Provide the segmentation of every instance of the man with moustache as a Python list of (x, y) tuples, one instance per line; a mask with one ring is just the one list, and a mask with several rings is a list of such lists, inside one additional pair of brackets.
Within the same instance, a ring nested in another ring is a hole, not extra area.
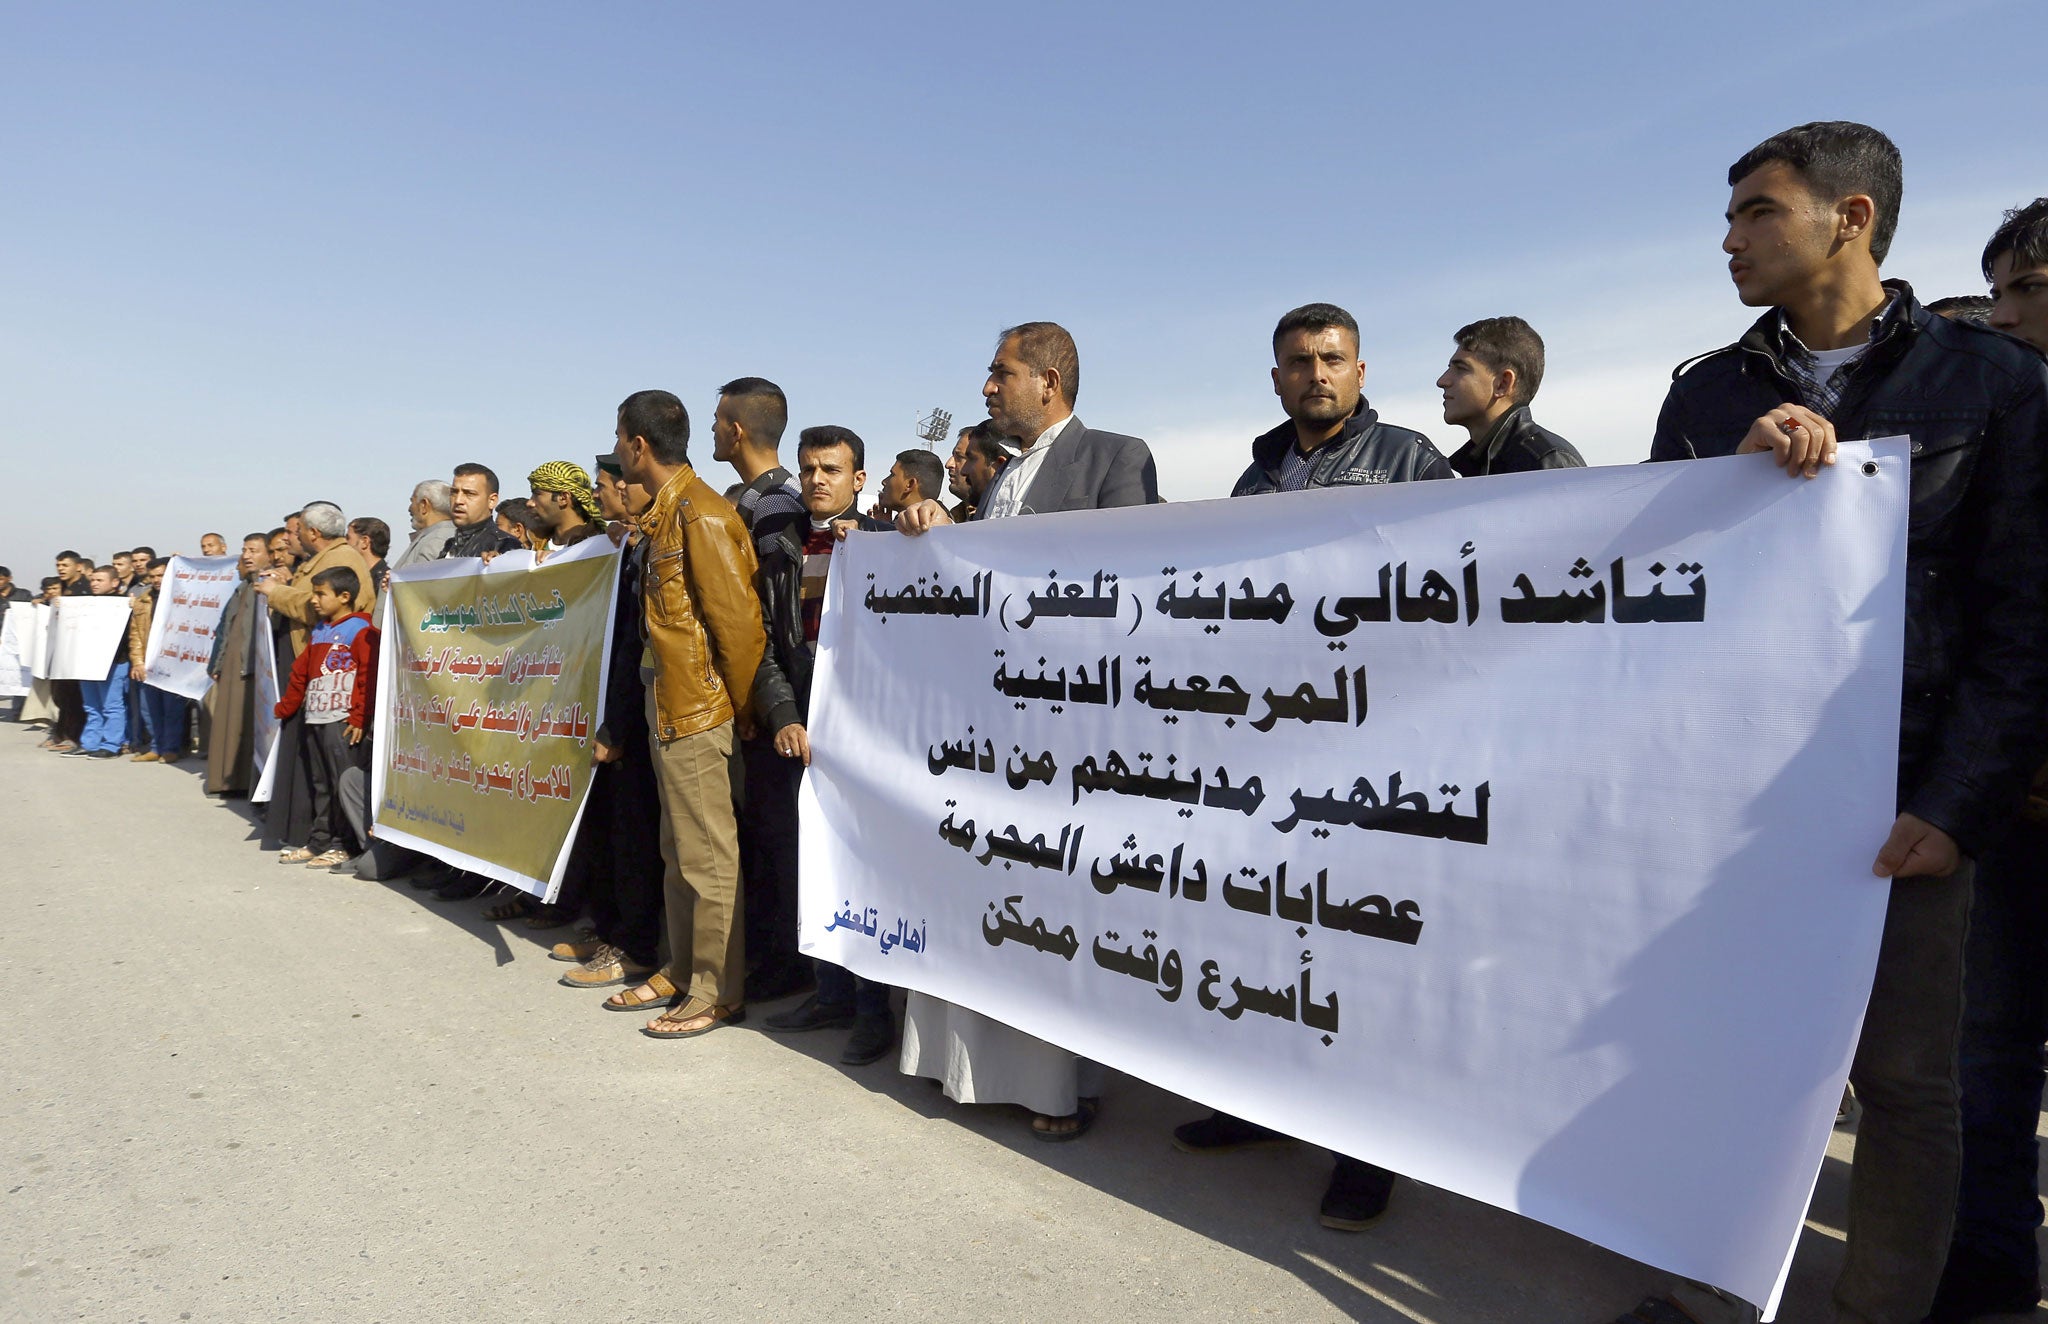
[[(1252, 442), (1252, 461), (1233, 489), (1234, 498), (1342, 486), (1449, 479), (1455, 472), (1423, 434), (1383, 422), (1362, 394), (1365, 371), (1356, 321), (1346, 310), (1328, 303), (1311, 303), (1284, 313), (1274, 330), (1272, 384), (1288, 420)], [(1390, 1171), (1340, 1153), (1318, 1214), (1323, 1226), (1342, 1231), (1361, 1231), (1378, 1221), (1387, 1208), (1396, 1177)], [(1221, 1112), (1175, 1128), (1173, 1145), (1186, 1154), (1213, 1154), (1284, 1141), (1282, 1134)]]
[[(1146, 443), (1135, 437), (1090, 429), (1074, 414), (1079, 378), (1078, 349), (1069, 331), (1054, 322), (1026, 322), (1001, 333), (983, 390), (991, 424), (1000, 434), (1020, 439), (1021, 455), (1007, 464), (978, 504), (975, 520), (1152, 504), (1159, 500), (1155, 464)], [(906, 1012), (900, 1070), (941, 1080), (949, 1097), (963, 1103), (1016, 1103), (1033, 1110), (1033, 1137), (1050, 1142), (1073, 1141), (1088, 1132), (1098, 1114), (1104, 1068), (994, 1020), (914, 991)], [(895, 526), (913, 537), (954, 522), (939, 501), (927, 499), (899, 513)]]
[[(1902, 173), (1898, 149), (1879, 131), (1853, 122), (1803, 124), (1760, 143), (1730, 167), (1725, 252), (1740, 301), (1765, 313), (1737, 342), (1680, 367), (1661, 411), (1650, 458), (1657, 461), (1765, 453), (1791, 477), (1812, 477), (1835, 460), (1837, 438), (1910, 437), (1911, 485), (1906, 557), (1904, 682), (1895, 822), (1871, 865), (1889, 902), (1874, 979), (1849, 1079), (1863, 1108), (1850, 1184), (1847, 1245), (1834, 1296), (1838, 1319), (1884, 1324), (1920, 1324), (1933, 1305), (1949, 1248), (1962, 1155), (1956, 1071), (1974, 857), (1996, 841), (2048, 749), (2048, 430), (2048, 367), (2036, 351), (1997, 332), (1927, 313), (1904, 282), (1879, 277), (1899, 215)], [(1645, 1302), (1624, 1319), (1755, 1320), (1754, 1307), (1704, 1291), (1695, 1298)], [(1783, 567), (1789, 583), (1807, 568)]]
[(972, 518), (973, 508), (966, 483), (961, 471), (967, 457), (968, 441), (973, 425), (959, 429), (954, 447), (945, 462), (946, 481), (949, 495), (954, 498), (955, 504), (948, 508), (948, 514), (957, 523)]
[(968, 429), (964, 437), (965, 453), (959, 468), (959, 480), (964, 498), (961, 504), (970, 519), (1013, 456), (1005, 441), (988, 421), (983, 421)]
[(239, 563), (241, 581), (226, 604), (213, 638), (207, 671), (213, 682), (204, 701), (211, 711), (211, 733), (208, 741), (204, 791), (217, 795), (245, 794), (253, 786), (254, 682), (261, 637), (257, 627), (257, 615), (265, 603), (253, 586), (254, 577), (271, 566), (267, 538), (263, 533), (250, 533), (242, 540)]
[(520, 549), (519, 539), (499, 528), (495, 516), (500, 493), (498, 476), (489, 467), (478, 463), (464, 463), (455, 467), (450, 485), (450, 498), (454, 531), (440, 553), (439, 558), (481, 557), (486, 553), (496, 554)]
[[(755, 682), (753, 705), (761, 730), (767, 735), (773, 762), (758, 775), (749, 767), (748, 817), (768, 848), (752, 866), (763, 871), (758, 890), (749, 874), (749, 919), (757, 902), (770, 908), (774, 926), (794, 938), (797, 922), (798, 848), (798, 789), (812, 753), (807, 728), (813, 667), (826, 587), (841, 521), (853, 521), (861, 530), (888, 531), (887, 523), (860, 515), (856, 501), (866, 479), (864, 442), (855, 432), (835, 425), (803, 429), (797, 452), (805, 516), (764, 519), (754, 529), (767, 647)], [(896, 1042), (888, 986), (857, 978), (839, 965), (816, 962), (817, 993), (793, 1010), (768, 1017), (764, 1023), (771, 1032), (795, 1032), (849, 1026), (852, 1031), (839, 1059), (847, 1065), (864, 1065), (882, 1058)]]

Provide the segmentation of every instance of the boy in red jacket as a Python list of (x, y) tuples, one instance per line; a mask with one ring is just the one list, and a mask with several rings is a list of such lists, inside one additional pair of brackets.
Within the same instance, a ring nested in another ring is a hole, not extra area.
[(351, 858), (351, 852), (339, 846), (349, 835), (338, 792), (342, 770), (365, 763), (370, 747), (364, 742), (373, 702), (379, 632), (355, 605), (363, 587), (355, 570), (335, 566), (312, 576), (310, 603), (318, 620), (308, 646), (295, 661), (287, 688), (274, 709), (280, 720), (304, 709), (304, 728), (311, 792), (312, 828), (306, 848), (308, 868), (330, 868)]

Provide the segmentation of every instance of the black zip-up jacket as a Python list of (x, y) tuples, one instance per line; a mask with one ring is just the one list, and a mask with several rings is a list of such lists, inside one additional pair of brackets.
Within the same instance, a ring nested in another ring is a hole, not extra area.
[(1469, 441), (1449, 458), (1450, 465), (1461, 476), (1470, 477), (1541, 470), (1585, 467), (1585, 462), (1576, 448), (1564, 438), (1535, 423), (1527, 405), (1519, 406), (1502, 415), (1484, 437)]
[[(1457, 476), (1441, 453), (1420, 433), (1381, 422), (1363, 398), (1338, 436), (1315, 449), (1308, 488), (1453, 478)], [(1291, 420), (1252, 441), (1253, 460), (1231, 491), (1233, 497), (1279, 491), (1281, 461), (1297, 437)]]
[[(1973, 855), (2019, 809), (2029, 779), (2048, 749), (2048, 375), (2041, 355), (2004, 334), (1927, 313), (1904, 282), (1887, 281), (1893, 300), (1830, 419), (1840, 440), (1910, 437), (1910, 481), (1899, 808), (1936, 825)], [(1671, 460), (1733, 454), (1754, 421), (1785, 402), (1801, 403), (1799, 385), (1783, 364), (1777, 310), (1770, 311), (1735, 344), (1679, 366), (1661, 412), (1650, 459)], [(1797, 587), (1803, 568), (1786, 567), (1787, 588)]]
[(498, 527), (493, 516), (466, 528), (458, 526), (437, 559), (449, 559), (482, 556), (485, 552), (502, 553), (521, 549), (518, 540)]
[[(763, 513), (753, 531), (758, 561), (757, 590), (762, 606), (767, 645), (754, 681), (753, 702), (764, 736), (771, 737), (787, 725), (807, 721), (814, 658), (804, 634), (801, 595), (804, 542), (810, 530), (808, 512), (800, 510), (796, 514)], [(862, 532), (892, 532), (892, 524), (859, 514), (856, 505), (837, 518), (855, 518)]]
[(597, 735), (606, 745), (624, 750), (626, 759), (646, 758), (648, 729), (645, 713), (646, 688), (641, 671), (643, 601), (641, 591), (644, 568), (645, 539), (639, 539), (621, 549), (610, 658), (606, 678), (605, 719)]

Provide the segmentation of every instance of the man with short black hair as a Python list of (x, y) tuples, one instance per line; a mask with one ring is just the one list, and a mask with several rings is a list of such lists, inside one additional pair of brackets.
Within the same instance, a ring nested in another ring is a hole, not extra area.
[[(1363, 394), (1365, 371), (1356, 321), (1346, 310), (1328, 303), (1311, 303), (1285, 313), (1274, 328), (1271, 382), (1288, 420), (1252, 441), (1252, 462), (1233, 489), (1233, 497), (1331, 487), (1449, 479), (1455, 475), (1436, 447), (1418, 432), (1382, 422)], [(1342, 1231), (1361, 1231), (1377, 1221), (1387, 1208), (1396, 1179), (1394, 1172), (1339, 1153), (1318, 1213), (1323, 1226)], [(1224, 1112), (1175, 1127), (1173, 1144), (1185, 1154), (1215, 1154), (1286, 1139), (1279, 1133)]]
[(1939, 298), (1928, 302), (1925, 306), (1928, 312), (1954, 320), (1960, 320), (1987, 326), (1995, 302), (1990, 295), (1970, 294)]
[(346, 541), (369, 566), (369, 582), (378, 594), (386, 591), (390, 568), (385, 559), (391, 544), (390, 527), (383, 521), (374, 517), (359, 517), (350, 521)]
[[(2037, 1229), (2042, 1225), (2037, 1130), (2043, 1090), (2041, 1047), (2048, 1035), (2048, 886), (2048, 767), (2035, 774), (2031, 795), (2004, 832), (1978, 855), (1965, 953), (1965, 1012), (1959, 1054), (1962, 1131), (1962, 1171), (1956, 1219), (1940, 1288), (1929, 1320), (1942, 1324), (1993, 1314), (2031, 1314), (2041, 1288)], [(1984, 249), (1982, 269), (1995, 294), (1988, 300), (1988, 324), (2048, 355), (2048, 197), (2008, 212)]]
[(794, 519), (804, 507), (797, 495), (795, 478), (779, 460), (779, 441), (787, 426), (788, 408), (785, 393), (773, 382), (761, 377), (740, 377), (721, 386), (713, 421), (713, 459), (730, 464), (744, 484), (732, 502), (750, 531), (767, 515)]
[(944, 490), (944, 464), (935, 453), (921, 449), (909, 449), (899, 453), (883, 482), (874, 513), (877, 518), (893, 518), (894, 514), (928, 499), (938, 502)]
[(109, 564), (114, 572), (121, 592), (126, 595), (137, 578), (135, 571), (133, 554), (126, 550), (120, 550), (113, 553), (109, 559)]
[(1544, 345), (1540, 336), (1520, 317), (1507, 316), (1484, 319), (1464, 326), (1453, 336), (1457, 348), (1436, 384), (1443, 394), (1443, 421), (1466, 429), (1469, 441), (1449, 458), (1451, 467), (1465, 477), (1543, 470), (1585, 467), (1582, 456), (1568, 441), (1535, 423), (1528, 409), (1540, 385), (1544, 369)]
[(441, 559), (464, 557), (482, 557), (486, 552), (494, 554), (521, 549), (518, 539), (500, 528), (495, 517), (499, 494), (499, 481), (493, 470), (479, 463), (463, 463), (454, 468), (450, 489), (450, 502), (455, 530), (439, 555)]
[(966, 459), (969, 437), (974, 427), (970, 425), (959, 429), (956, 438), (956, 442), (945, 463), (948, 494), (954, 498), (956, 504), (948, 509), (949, 516), (956, 522), (962, 522), (972, 517), (972, 505), (969, 499), (969, 490), (961, 471)]
[(1275, 364), (1270, 377), (1289, 421), (1253, 440), (1251, 462), (1234, 486), (1231, 496), (1297, 491), (1333, 485), (1370, 485), (1454, 476), (1441, 454), (1421, 433), (1382, 422), (1361, 391), (1365, 375), (1357, 324), (1348, 311), (1328, 303), (1312, 303), (1289, 311), (1278, 321), (1272, 339)]
[[(125, 635), (118, 639), (106, 678), (77, 682), (88, 719), (76, 747), (66, 751), (67, 756), (111, 759), (117, 756), (122, 746), (125, 726), (129, 666), (128, 643)], [(94, 597), (122, 597), (118, 575), (111, 566), (95, 568), (88, 576), (88, 590)]]
[[(60, 754), (67, 754), (78, 748), (87, 719), (79, 680), (51, 680), (50, 685), (51, 698), (58, 711), (47, 736), (38, 747)], [(59, 596), (83, 596), (92, 593), (84, 560), (78, 552), (67, 549), (59, 553), (54, 560)]]
[(161, 590), (170, 559), (157, 556), (148, 562), (145, 573), (148, 593), (135, 600), (130, 629), (130, 652), (131, 674), (137, 682), (139, 701), (144, 711), (146, 740), (130, 761), (175, 764), (185, 755), (191, 708), (191, 700), (151, 684), (147, 664), (147, 647), (153, 618), (160, 605)]
[(736, 733), (753, 725), (746, 711), (764, 646), (761, 606), (754, 587), (755, 557), (743, 522), (730, 504), (699, 477), (688, 460), (689, 420), (681, 401), (666, 391), (640, 391), (618, 407), (616, 454), (624, 478), (656, 494), (640, 522), (644, 543), (645, 638), (653, 675), (648, 694), (649, 751), (660, 788), (667, 920), (670, 939), (670, 968), (607, 1001), (622, 1010), (676, 1003), (643, 1029), (656, 1038), (692, 1038), (744, 1019), (745, 959), (737, 832), (730, 785)]
[(438, 480), (424, 480), (415, 485), (408, 504), (410, 522), (413, 533), (408, 545), (391, 561), (390, 568), (394, 570), (438, 558), (455, 532), (452, 516), (452, 489), (449, 484)]
[(2048, 354), (2048, 197), (2039, 198), (2023, 207), (2008, 211), (1983, 252), (1982, 269), (1992, 291), (1993, 305), (1988, 321), (1992, 327), (2028, 342), (2036, 349)]
[[(955, 512), (958, 519), (972, 519), (1007, 464), (1014, 458), (1010, 449), (991, 423), (985, 420), (967, 430), (965, 437), (965, 451), (960, 467), (960, 480), (964, 489), (964, 499)], [(962, 508), (965, 516), (957, 515)]]
[[(787, 947), (787, 960), (797, 963), (798, 789), (812, 752), (807, 729), (812, 674), (826, 583), (837, 542), (835, 525), (850, 520), (863, 530), (887, 532), (888, 523), (859, 515), (856, 498), (865, 484), (864, 442), (850, 429), (829, 425), (803, 429), (797, 453), (805, 516), (762, 521), (754, 528), (767, 643), (751, 699), (769, 748), (766, 766), (757, 774), (750, 765), (747, 828), (763, 842), (746, 876), (750, 942), (759, 907), (767, 909), (766, 924)], [(888, 986), (855, 977), (841, 966), (816, 961), (817, 993), (795, 1009), (766, 1018), (771, 1031), (789, 1032), (851, 1026), (840, 1060), (847, 1065), (866, 1065), (886, 1055), (896, 1040)]]
[[(2048, 691), (2048, 443), (2048, 368), (2037, 353), (1992, 331), (1927, 313), (1904, 282), (1880, 279), (1903, 193), (1899, 152), (1886, 136), (1860, 123), (1808, 123), (1768, 139), (1730, 167), (1725, 252), (1740, 301), (1765, 313), (1738, 342), (1680, 367), (1661, 411), (1650, 459), (1668, 460), (1766, 453), (1790, 475), (1812, 477), (1835, 460), (1837, 438), (1909, 437), (1912, 473), (1905, 570), (1904, 684), (1896, 819), (1871, 868), (1888, 885), (1888, 906), (1874, 980), (1849, 1079), (1863, 1108), (1850, 1184), (1847, 1245), (1833, 1297), (1842, 1320), (1919, 1324), (1932, 1308), (1949, 1244), (1961, 1163), (1956, 1067), (1973, 859), (2003, 828), (2044, 754)], [(1627, 1320), (1667, 1318), (1678, 1307), (1706, 1320), (1757, 1318), (1753, 1308), (1722, 1297), (1643, 1304)], [(1815, 676), (1824, 694), (1841, 678)]]

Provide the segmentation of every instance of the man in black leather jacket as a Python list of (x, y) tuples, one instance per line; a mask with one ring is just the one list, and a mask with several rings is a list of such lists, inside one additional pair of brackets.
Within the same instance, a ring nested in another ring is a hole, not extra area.
[(1342, 309), (1330, 304), (1309, 304), (1285, 314), (1275, 331), (1273, 383), (1290, 419), (1252, 441), (1252, 462), (1233, 487), (1232, 497), (1333, 486), (1372, 484), (1455, 477), (1445, 458), (1422, 434), (1382, 422), (1361, 393), (1364, 374), (1355, 319)]
[[(1422, 434), (1381, 422), (1362, 396), (1364, 372), (1356, 321), (1343, 308), (1318, 302), (1292, 310), (1280, 319), (1273, 336), (1275, 363), (1271, 379), (1289, 420), (1253, 441), (1253, 462), (1236, 484), (1232, 496), (1456, 477), (1440, 452)], [(1378, 1221), (1388, 1205), (1397, 1174), (1346, 1155), (1339, 1155), (1320, 1208), (1321, 1225), (1340, 1231), (1361, 1231)], [(1191, 1154), (1217, 1153), (1284, 1140), (1274, 1131), (1220, 1111), (1174, 1129), (1174, 1147)]]
[[(1898, 818), (1872, 869), (1892, 881), (1876, 975), (1850, 1078), (1864, 1109), (1852, 1175), (1845, 1261), (1833, 1293), (1841, 1320), (1918, 1324), (1931, 1307), (1949, 1239), (1960, 1165), (1956, 1056), (1972, 858), (1990, 830), (2010, 817), (2042, 755), (2048, 655), (2048, 374), (2038, 354), (1998, 333), (1927, 314), (1903, 282), (1879, 282), (1902, 191), (1898, 151), (1885, 136), (1861, 124), (1808, 124), (1768, 139), (1731, 167), (1726, 253), (1742, 302), (1769, 310), (1737, 343), (1680, 366), (1661, 413), (1650, 458), (1668, 460), (1766, 452), (1794, 478), (1834, 463), (1837, 438), (1910, 437), (1911, 468)], [(1725, 1315), (1688, 1302), (1686, 1319), (1755, 1318), (1745, 1307)], [(1626, 1320), (1659, 1320), (1670, 1303), (1644, 1302)], [(1786, 566), (1786, 590), (1799, 591), (1805, 567)], [(1838, 678), (1816, 676), (1816, 700), (1826, 697)]]
[[(766, 648), (754, 682), (753, 701), (758, 723), (774, 749), (768, 782), (750, 774), (749, 787), (756, 792), (747, 814), (775, 848), (763, 853), (761, 879), (749, 878), (748, 906), (773, 905), (776, 927), (795, 933), (798, 872), (798, 788), (810, 755), (807, 727), (812, 675), (826, 579), (838, 536), (834, 524), (850, 521), (862, 531), (890, 531), (891, 524), (859, 514), (856, 498), (865, 484), (864, 442), (848, 428), (823, 425), (802, 430), (797, 453), (802, 513), (763, 516), (753, 527), (758, 562), (757, 587), (763, 610)], [(840, 1059), (848, 1065), (863, 1065), (879, 1059), (895, 1044), (889, 987), (857, 978), (840, 966), (817, 961), (817, 992), (796, 1008), (765, 1019), (770, 1031), (795, 1032), (851, 1025), (852, 1032)]]
[(1529, 407), (1541, 384), (1545, 353), (1542, 338), (1520, 317), (1487, 318), (1464, 326), (1453, 336), (1457, 348), (1436, 384), (1443, 394), (1443, 421), (1465, 428), (1470, 440), (1450, 457), (1451, 467), (1464, 477), (1554, 469), (1585, 467), (1583, 459), (1569, 441), (1535, 423)]

